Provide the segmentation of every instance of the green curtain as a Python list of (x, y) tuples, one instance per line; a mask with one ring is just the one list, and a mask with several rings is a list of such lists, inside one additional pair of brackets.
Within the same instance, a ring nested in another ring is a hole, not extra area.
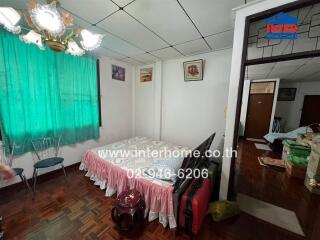
[(32, 150), (30, 140), (51, 136), (62, 136), (62, 144), (72, 144), (84, 141), (90, 139), (95, 139), (99, 138), (99, 109), (97, 82), (97, 69), (95, 59), (87, 57), (75, 57), (62, 53), (57, 53), (47, 48), (45, 51), (40, 50), (37, 46), (24, 43), (15, 35), (0, 30), (0, 116), (2, 135), (5, 143), (20, 142), (29, 142), (24, 151), (28, 151)]

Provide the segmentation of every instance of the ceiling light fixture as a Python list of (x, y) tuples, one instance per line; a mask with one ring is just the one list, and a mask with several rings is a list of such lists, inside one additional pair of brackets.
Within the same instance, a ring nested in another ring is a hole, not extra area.
[[(47, 4), (39, 4), (36, 0), (32, 0), (28, 5), (28, 10), (26, 13), (22, 13), (28, 28), (22, 28), (28, 31), (27, 33), (21, 35), (20, 39), (28, 43), (36, 44), (40, 49), (44, 49), (45, 47), (44, 43), (51, 49), (58, 52), (66, 51), (65, 52), (75, 56), (80, 56), (85, 54), (85, 50), (90, 51), (94, 50), (100, 46), (102, 41), (103, 35), (93, 33), (86, 29), (74, 28), (73, 18), (71, 14), (62, 9), (58, 0), (47, 0)], [(16, 34), (21, 33), (21, 27), (17, 25), (21, 18), (21, 13), (10, 7), (0, 7), (0, 25), (3, 25), (5, 29)], [(79, 45), (76, 40), (80, 41), (81, 47)]]

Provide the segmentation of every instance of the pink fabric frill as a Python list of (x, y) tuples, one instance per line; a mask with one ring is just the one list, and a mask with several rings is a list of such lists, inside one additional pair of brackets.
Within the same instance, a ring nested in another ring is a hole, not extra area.
[(147, 210), (170, 216), (174, 216), (173, 203), (173, 186), (161, 186), (146, 179), (138, 177), (129, 178), (127, 171), (118, 166), (111, 163), (101, 158), (93, 152), (89, 150), (87, 150), (82, 158), (82, 162), (86, 167), (89, 173), (94, 174), (98, 179), (102, 181), (106, 181), (107, 185), (112, 188), (117, 189), (117, 194), (119, 194), (123, 191), (127, 189), (131, 189), (136, 188), (143, 196), (146, 204)]

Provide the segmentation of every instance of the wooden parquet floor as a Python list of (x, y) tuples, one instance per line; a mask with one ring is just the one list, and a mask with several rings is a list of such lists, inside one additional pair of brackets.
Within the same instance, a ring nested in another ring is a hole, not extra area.
[(272, 204), (295, 212), (307, 239), (316, 240), (320, 240), (320, 196), (309, 192), (304, 184), (304, 180), (289, 177), (286, 173), (273, 170), (269, 168), (261, 167), (257, 159), (260, 156), (267, 156), (275, 158), (281, 158), (281, 155), (270, 151), (264, 151), (256, 149), (253, 142), (242, 140), (239, 143), (239, 147), (237, 163), (237, 191), (239, 192)]
[[(157, 221), (146, 223), (144, 228), (138, 229), (133, 233), (129, 235), (123, 235), (118, 232), (111, 219), (111, 211), (115, 198), (109, 198), (104, 196), (104, 191), (93, 185), (91, 181), (80, 172), (76, 166), (67, 169), (67, 179), (62, 175), (62, 171), (39, 178), (38, 191), (34, 201), (22, 185), (0, 190), (0, 213), (4, 218), (4, 227), (6, 235), (6, 239), (32, 239), (36, 240), (53, 239), (61, 239), (65, 240), (72, 239), (134, 239), (153, 240), (190, 239), (181, 229), (174, 230), (166, 229)], [(298, 239), (302, 239), (295, 235), (272, 225), (245, 214), (243, 214), (238, 217), (219, 223), (214, 223), (209, 216), (205, 220), (200, 234), (195, 239), (216, 239), (257, 240)]]

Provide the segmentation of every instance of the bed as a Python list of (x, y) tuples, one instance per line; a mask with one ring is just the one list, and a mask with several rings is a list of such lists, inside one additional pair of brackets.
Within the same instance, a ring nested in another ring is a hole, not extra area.
[[(146, 211), (145, 215), (150, 222), (158, 218), (160, 223), (165, 227), (175, 228), (177, 224), (175, 217), (174, 202), (173, 200), (174, 196), (173, 192), (179, 192), (174, 189), (174, 182), (154, 178), (145, 173), (145, 170), (151, 167), (155, 162), (160, 160), (164, 156), (134, 156), (139, 150), (152, 151), (157, 151), (162, 150), (180, 152), (184, 154), (191, 152), (191, 148), (176, 145), (161, 141), (157, 141), (146, 137), (136, 137), (125, 140), (105, 146), (93, 149), (87, 150), (82, 158), (79, 170), (86, 171), (86, 176), (90, 178), (101, 190), (105, 190), (105, 196), (111, 196), (116, 193), (119, 194), (127, 188), (136, 188), (144, 197), (146, 204)], [(177, 160), (181, 166), (183, 158), (177, 158)], [(115, 154), (122, 152), (127, 154)], [(131, 155), (126, 157), (130, 151)]]

